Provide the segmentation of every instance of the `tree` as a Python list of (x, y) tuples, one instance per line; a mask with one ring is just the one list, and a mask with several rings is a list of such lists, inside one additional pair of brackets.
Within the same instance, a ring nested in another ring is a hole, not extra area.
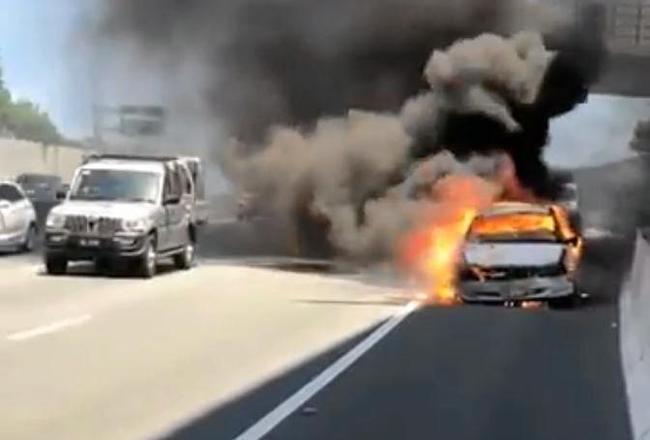
[(18, 138), (47, 144), (58, 143), (64, 141), (62, 137), (46, 112), (40, 110), (37, 105), (27, 100), (14, 100), (11, 95), (5, 84), (2, 69), (0, 66), (0, 133), (8, 133)]

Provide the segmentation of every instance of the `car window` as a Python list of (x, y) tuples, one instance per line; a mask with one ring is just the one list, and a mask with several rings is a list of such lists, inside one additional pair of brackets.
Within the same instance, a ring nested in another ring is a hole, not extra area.
[(12, 185), (2, 184), (0, 187), (0, 200), (6, 200), (12, 202), (21, 201), (23, 197), (19, 190)]
[(114, 170), (83, 170), (77, 178), (70, 196), (71, 200), (108, 200), (131, 201), (148, 201), (153, 202), (157, 200), (159, 193), (159, 175), (155, 173), (145, 172)]
[(179, 173), (178, 172), (181, 185), (183, 192), (183, 194), (190, 195), (193, 193), (192, 178), (189, 173), (188, 169), (185, 167), (178, 167)]
[(176, 198), (181, 196), (181, 185), (180, 178), (178, 174), (178, 168), (173, 166), (167, 166), (165, 176), (164, 193), (166, 198), (172, 197)]
[(468, 236), (469, 240), (486, 241), (560, 241), (558, 234), (555, 218), (551, 214), (528, 213), (516, 213), (512, 214), (504, 214), (485, 216), (480, 216), (474, 219), (469, 230)]

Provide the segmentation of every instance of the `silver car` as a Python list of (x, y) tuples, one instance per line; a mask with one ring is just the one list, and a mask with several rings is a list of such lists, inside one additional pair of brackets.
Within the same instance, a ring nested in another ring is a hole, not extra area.
[(11, 251), (31, 251), (34, 247), (37, 235), (37, 227), (36, 214), (32, 204), (17, 184), (10, 182), (0, 182), (0, 251), (4, 252)]
[(572, 229), (566, 211), (558, 206), (517, 203), (499, 203), (476, 217), (470, 226), (462, 253), (463, 262), (459, 275), (459, 294), (464, 302), (496, 302), (517, 304), (526, 301), (547, 301), (555, 306), (572, 305), (577, 298), (576, 275), (582, 248), (582, 240)]

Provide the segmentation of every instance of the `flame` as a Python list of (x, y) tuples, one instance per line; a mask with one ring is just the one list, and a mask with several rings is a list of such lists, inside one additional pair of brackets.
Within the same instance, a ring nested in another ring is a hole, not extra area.
[(515, 233), (519, 231), (547, 231), (554, 234), (555, 228), (555, 222), (553, 216), (542, 214), (528, 214), (516, 213), (518, 214), (502, 215), (484, 218), (478, 217), (474, 222), (472, 226), (472, 233), (479, 235), (504, 234)]
[(479, 210), (483, 209), (495, 201), (499, 188), (478, 176), (450, 175), (437, 182), (433, 189), (435, 203), (434, 216), (404, 238), (400, 251), (401, 260), (408, 270), (424, 283), (429, 293), (429, 301), (435, 304), (448, 305), (457, 302), (456, 282), (457, 268), (460, 258), (460, 250), (469, 226)]

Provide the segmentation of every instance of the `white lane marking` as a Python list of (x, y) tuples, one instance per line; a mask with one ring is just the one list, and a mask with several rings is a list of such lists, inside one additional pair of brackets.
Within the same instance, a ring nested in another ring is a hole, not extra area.
[(79, 326), (92, 319), (92, 315), (88, 314), (83, 315), (58, 321), (41, 326), (7, 335), (7, 340), (12, 341), (21, 341), (48, 334), (51, 334), (67, 328)]
[(267, 434), (285, 419), (352, 365), (362, 356), (395, 328), (411, 313), (419, 307), (420, 303), (416, 301), (412, 301), (402, 308), (372, 333), (291, 396), (237, 437), (235, 440), (258, 440)]

